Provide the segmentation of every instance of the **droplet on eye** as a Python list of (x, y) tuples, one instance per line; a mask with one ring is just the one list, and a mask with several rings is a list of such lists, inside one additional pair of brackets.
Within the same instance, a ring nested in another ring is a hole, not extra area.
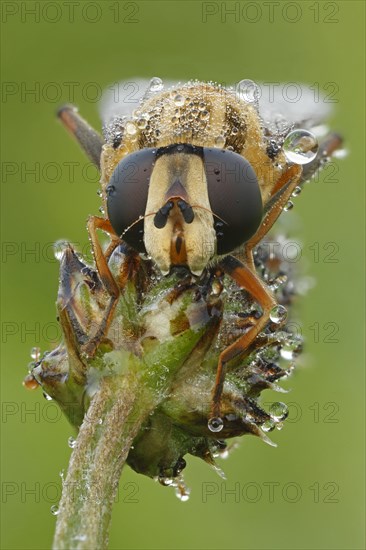
[(314, 160), (318, 151), (318, 141), (314, 134), (304, 129), (297, 130), (294, 130), (287, 135), (283, 144), (283, 150), (288, 160), (293, 163), (302, 165), (310, 162)]

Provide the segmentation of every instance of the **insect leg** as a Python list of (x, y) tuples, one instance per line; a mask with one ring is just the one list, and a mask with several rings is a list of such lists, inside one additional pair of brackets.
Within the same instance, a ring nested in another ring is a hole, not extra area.
[(255, 270), (252, 251), (268, 232), (278, 218), (298, 183), (302, 173), (302, 167), (299, 165), (293, 165), (285, 172), (275, 186), (276, 192), (268, 201), (265, 205), (265, 215), (259, 228), (255, 234), (245, 245), (244, 252), (246, 265), (255, 272)]
[(319, 170), (324, 166), (324, 161), (330, 158), (334, 152), (342, 147), (343, 141), (342, 137), (339, 134), (333, 133), (326, 136), (323, 142), (320, 143), (318, 152), (314, 160), (303, 167), (303, 172), (301, 177), (300, 182), (305, 182), (311, 179), (316, 173)]
[[(90, 236), (95, 262), (99, 276), (104, 286), (110, 297), (110, 299), (105, 311), (102, 321), (95, 334), (85, 346), (84, 351), (89, 355), (93, 355), (99, 343), (108, 330), (120, 292), (117, 284), (108, 266), (107, 261), (97, 237), (96, 230), (100, 229), (115, 237), (113, 229), (109, 221), (100, 217), (90, 216), (87, 223), (87, 228)], [(115, 238), (114, 243), (114, 248), (117, 246), (118, 242)], [(108, 250), (111, 254), (110, 248), (113, 243), (113, 241)]]
[(100, 160), (103, 143), (103, 139), (78, 113), (77, 108), (71, 105), (65, 105), (58, 110), (57, 115), (65, 126), (77, 140), (91, 161), (100, 169)]
[(248, 331), (229, 346), (221, 353), (219, 358), (212, 400), (212, 417), (216, 418), (220, 416), (221, 397), (225, 378), (225, 367), (227, 362), (239, 355), (246, 356), (249, 352), (249, 348), (257, 336), (268, 322), (270, 312), (273, 307), (277, 305), (276, 300), (256, 273), (232, 256), (226, 256), (220, 263), (220, 267), (241, 287), (248, 291), (253, 298), (261, 307), (263, 311), (262, 315)]

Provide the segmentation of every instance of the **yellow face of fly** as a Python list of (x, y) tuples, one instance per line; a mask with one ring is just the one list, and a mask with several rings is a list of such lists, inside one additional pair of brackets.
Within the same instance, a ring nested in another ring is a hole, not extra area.
[[(205, 173), (201, 158), (192, 154), (166, 154), (157, 159), (150, 180), (144, 227), (144, 239), (147, 252), (155, 261), (163, 274), (168, 273), (172, 265), (187, 265), (193, 274), (200, 275), (216, 252), (215, 244), (216, 240), (213, 216), (210, 209)], [(158, 211), (169, 200), (175, 202), (164, 228), (155, 228), (154, 219), (150, 214)], [(181, 198), (194, 209), (195, 214), (192, 223), (186, 223), (177, 203)]]
[[(170, 146), (181, 144), (227, 151), (241, 156), (251, 165), (255, 173), (263, 204), (267, 201), (275, 184), (286, 168), (286, 160), (281, 150), (274, 160), (268, 152), (268, 142), (265, 138), (256, 107), (239, 99), (235, 94), (217, 85), (193, 82), (146, 98), (130, 118), (122, 121), (119, 128), (112, 129), (120, 138), (104, 145), (101, 162), (104, 197), (112, 175), (119, 163), (133, 153), (146, 149), (159, 151)], [(148, 187), (145, 210), (135, 217), (143, 217), (143, 243), (146, 250), (164, 274), (168, 273), (173, 265), (186, 265), (194, 275), (199, 275), (212, 259), (220, 253), (217, 238), (218, 233), (215, 223), (220, 217), (217, 212), (213, 212), (208, 190), (208, 170), (201, 156), (187, 152), (158, 155), (152, 166)], [(187, 223), (179, 206), (179, 201), (186, 203), (194, 212), (193, 220)], [(157, 226), (156, 214), (169, 210), (163, 225)], [(119, 236), (128, 243), (130, 225)], [(132, 218), (129, 225), (136, 223)]]

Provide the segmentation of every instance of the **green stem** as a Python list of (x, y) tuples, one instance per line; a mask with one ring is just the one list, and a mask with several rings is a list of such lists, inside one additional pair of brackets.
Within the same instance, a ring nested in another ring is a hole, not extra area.
[(142, 424), (155, 405), (154, 400), (134, 372), (121, 377), (114, 376), (103, 378), (82, 423), (70, 461), (67, 476), (64, 483), (59, 509), (53, 546), (53, 550), (105, 550), (108, 545), (108, 536), (113, 506), (122, 469), (126, 461), (132, 443)]

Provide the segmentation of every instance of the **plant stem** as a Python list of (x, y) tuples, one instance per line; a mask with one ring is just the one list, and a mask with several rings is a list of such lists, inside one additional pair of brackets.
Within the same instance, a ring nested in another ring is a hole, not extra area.
[(116, 495), (121, 472), (134, 439), (146, 417), (154, 407), (154, 400), (134, 372), (126, 375), (106, 377), (102, 379), (98, 390), (94, 396), (82, 423), (70, 461), (66, 479), (64, 483), (59, 509), (53, 546), (53, 550), (103, 550), (107, 548), (112, 509)]

